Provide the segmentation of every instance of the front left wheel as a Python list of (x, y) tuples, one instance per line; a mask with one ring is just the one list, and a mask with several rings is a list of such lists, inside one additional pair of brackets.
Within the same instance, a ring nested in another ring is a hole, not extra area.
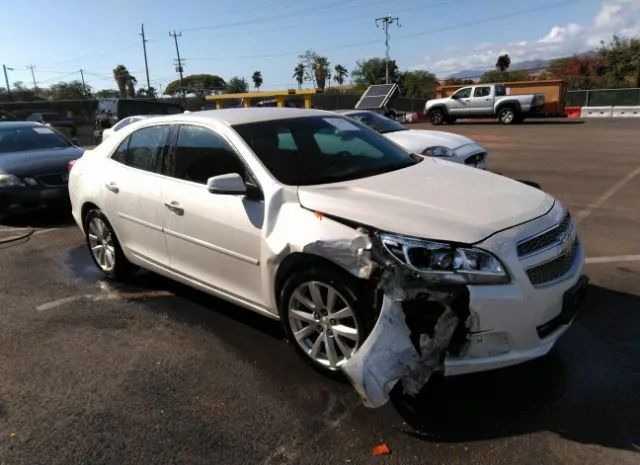
[(93, 261), (104, 274), (111, 278), (123, 280), (129, 277), (134, 267), (126, 258), (111, 225), (104, 214), (98, 209), (92, 209), (86, 215), (84, 221), (84, 227), (87, 245)]
[(289, 340), (299, 354), (308, 362), (325, 372), (337, 372), (363, 343), (370, 331), (372, 313), (363, 294), (354, 278), (344, 272), (323, 267), (314, 266), (304, 271), (296, 272), (289, 276), (284, 285), (280, 296), (279, 305), (280, 317)]

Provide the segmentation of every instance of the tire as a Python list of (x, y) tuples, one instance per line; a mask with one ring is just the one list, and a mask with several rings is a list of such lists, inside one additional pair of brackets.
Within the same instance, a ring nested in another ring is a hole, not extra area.
[[(299, 355), (308, 363), (325, 374), (338, 374), (342, 366), (354, 351), (363, 344), (373, 325), (373, 306), (367, 303), (371, 302), (357, 280), (347, 273), (339, 269), (326, 266), (312, 266), (308, 268), (294, 272), (288, 276), (280, 294), (279, 307), (280, 318), (289, 341)], [(334, 298), (332, 309), (328, 305), (329, 292), (333, 292)]]
[(85, 215), (84, 222), (85, 237), (88, 249), (93, 261), (100, 270), (108, 277), (118, 280), (125, 280), (130, 277), (135, 268), (126, 258), (113, 229), (105, 215), (98, 209), (92, 209)]
[(500, 109), (498, 113), (498, 121), (502, 124), (508, 125), (516, 122), (518, 117), (516, 110), (512, 106), (507, 106)]
[(443, 124), (445, 121), (445, 116), (444, 111), (440, 108), (434, 108), (436, 109), (432, 109), (429, 113), (429, 119), (432, 125), (437, 126)]

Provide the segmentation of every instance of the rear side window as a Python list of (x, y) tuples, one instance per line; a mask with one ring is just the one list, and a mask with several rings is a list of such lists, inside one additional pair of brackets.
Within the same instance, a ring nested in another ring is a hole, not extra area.
[(490, 95), (490, 88), (489, 86), (486, 86), (482, 87), (476, 87), (474, 90), (474, 97), (485, 97)]
[(112, 156), (112, 159), (131, 167), (152, 172), (159, 172), (160, 170), (162, 157), (166, 150), (168, 142), (168, 137), (170, 130), (170, 126), (165, 125), (163, 126), (155, 126), (141, 129), (135, 132), (122, 142)]
[(179, 127), (179, 131), (175, 149), (169, 158), (167, 170), (168, 174), (176, 178), (198, 183), (205, 184), (210, 177), (226, 174), (235, 173), (245, 177), (245, 168), (233, 149), (224, 139), (211, 130), (197, 126), (184, 125)]

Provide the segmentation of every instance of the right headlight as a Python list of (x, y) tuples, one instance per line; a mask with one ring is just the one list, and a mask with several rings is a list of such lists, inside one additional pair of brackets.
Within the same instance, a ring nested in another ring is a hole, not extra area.
[(456, 155), (455, 151), (446, 147), (442, 146), (433, 146), (425, 149), (421, 154), (434, 157), (452, 157)]
[(509, 282), (509, 276), (501, 263), (495, 256), (488, 252), (480, 249), (459, 247), (452, 244), (430, 241), (392, 234), (379, 234), (379, 238), (388, 253), (405, 267), (429, 279), (445, 284), (501, 284)]
[(10, 174), (0, 174), (0, 188), (13, 187), (24, 187), (25, 183), (20, 179)]

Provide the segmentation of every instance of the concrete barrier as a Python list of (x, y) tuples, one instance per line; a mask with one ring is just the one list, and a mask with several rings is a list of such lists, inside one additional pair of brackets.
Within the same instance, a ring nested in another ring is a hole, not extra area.
[(613, 117), (613, 107), (609, 106), (603, 106), (601, 107), (582, 107), (581, 112), (581, 118), (605, 117)]
[(634, 118), (632, 117), (640, 118), (640, 106), (614, 106), (612, 112), (612, 117)]

